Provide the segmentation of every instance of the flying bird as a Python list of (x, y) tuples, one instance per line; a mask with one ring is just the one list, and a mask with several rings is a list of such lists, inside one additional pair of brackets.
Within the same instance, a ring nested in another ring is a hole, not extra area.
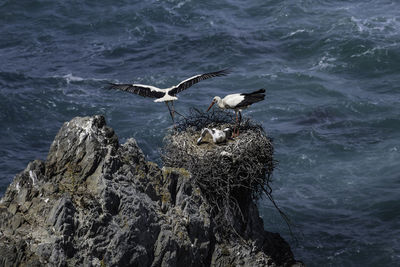
[[(242, 93), (230, 94), (221, 99), (219, 96), (215, 96), (209, 107), (206, 112), (208, 112), (214, 104), (218, 104), (219, 108), (224, 109), (234, 109), (236, 116), (236, 121), (240, 126), (241, 116), (241, 111), (247, 108), (251, 105), (257, 102), (264, 100), (265, 96), (265, 89), (260, 89), (250, 93)], [(239, 136), (239, 127), (237, 127), (237, 135), (234, 130), (233, 136)], [(240, 122), (238, 118), (238, 114), (240, 115)]]
[[(155, 86), (139, 84), (122, 84), (110, 83), (110, 89), (115, 89), (125, 91), (139, 95), (145, 97), (156, 98), (153, 102), (165, 102), (167, 106), (173, 122), (174, 124), (174, 113), (180, 114), (174, 110), (173, 101), (178, 99), (176, 95), (186, 89), (203, 80), (211, 78), (216, 77), (227, 75), (229, 72), (227, 69), (219, 71), (196, 75), (181, 82), (177, 85), (167, 88), (163, 89), (155, 87)], [(171, 102), (171, 108), (169, 103)]]

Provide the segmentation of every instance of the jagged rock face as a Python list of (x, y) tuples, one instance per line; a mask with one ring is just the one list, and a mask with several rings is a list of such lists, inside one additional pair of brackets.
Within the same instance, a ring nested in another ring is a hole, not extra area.
[[(261, 266), (285, 265), (294, 263), (290, 248), (282, 239), (264, 231), (255, 204), (251, 209), (254, 236), (258, 236), (257, 246), (246, 246), (242, 244), (216, 242), (210, 208), (193, 180), (190, 173), (183, 169), (166, 168), (160, 169), (156, 164), (146, 161), (144, 155), (134, 139), (129, 139), (124, 145), (118, 145), (118, 139), (113, 130), (106, 126), (104, 116), (94, 116), (74, 119), (64, 124), (52, 144), (46, 162), (36, 160), (30, 163), (25, 170), (16, 176), (0, 203), (0, 266), (169, 266), (226, 266), (227, 264)], [(270, 251), (274, 246), (283, 251), (277, 256), (275, 251)]]

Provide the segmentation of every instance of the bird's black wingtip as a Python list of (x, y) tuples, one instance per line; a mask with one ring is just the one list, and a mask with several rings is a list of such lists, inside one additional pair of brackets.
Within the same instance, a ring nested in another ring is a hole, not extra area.
[(108, 81), (106, 89), (114, 89), (119, 85), (114, 83), (109, 82)]
[(232, 71), (232, 69), (231, 68), (228, 68), (224, 69), (218, 72), (220, 73), (220, 74), (224, 76), (225, 75), (227, 75), (231, 73)]
[(215, 72), (208, 73), (206, 74), (210, 74), (214, 76), (214, 77), (217, 76), (217, 77), (219, 76), (223, 76), (227, 75), (231, 73), (231, 69), (229, 68), (225, 68), (227, 69), (223, 69)]

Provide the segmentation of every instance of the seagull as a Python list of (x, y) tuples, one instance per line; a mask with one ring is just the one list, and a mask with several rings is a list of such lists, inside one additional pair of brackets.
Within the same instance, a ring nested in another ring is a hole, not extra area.
[[(155, 102), (165, 102), (167, 106), (173, 122), (174, 124), (174, 113), (180, 114), (174, 110), (173, 101), (179, 99), (175, 96), (184, 90), (201, 81), (207, 79), (226, 75), (230, 72), (226, 69), (219, 71), (196, 75), (181, 82), (177, 85), (167, 88), (163, 89), (155, 87), (155, 86), (139, 84), (122, 84), (110, 83), (110, 89), (115, 89), (125, 91), (139, 95), (145, 97), (158, 98), (153, 101)], [(168, 105), (171, 101), (171, 107)]]
[[(265, 89), (260, 89), (250, 93), (239, 93), (226, 95), (222, 100), (218, 95), (214, 97), (207, 111), (207, 113), (216, 102), (218, 104), (219, 108), (224, 109), (231, 109), (235, 110), (236, 117), (236, 121), (240, 126), (241, 116), (241, 111), (244, 109), (257, 102), (264, 100), (265, 94)], [(239, 128), (237, 128), (237, 135), (236, 135), (235, 130), (233, 134), (234, 137), (239, 135)], [(240, 121), (238, 121), (238, 113), (240, 117)]]
[(208, 128), (204, 128), (201, 133), (200, 138), (198, 138), (197, 143), (197, 145), (201, 144), (202, 139), (204, 138), (207, 133), (208, 133), (212, 136), (213, 142), (217, 144), (220, 143), (224, 142), (227, 139), (231, 137), (232, 132), (230, 128), (226, 128), (223, 130), (222, 131), (215, 128), (211, 129), (211, 130)]

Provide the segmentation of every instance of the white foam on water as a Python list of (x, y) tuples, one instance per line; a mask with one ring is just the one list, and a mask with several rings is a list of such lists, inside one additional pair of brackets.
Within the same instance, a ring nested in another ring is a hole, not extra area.
[(80, 77), (72, 75), (70, 72), (69, 74), (62, 76), (67, 82), (68, 83), (72, 82), (76, 82), (83, 81), (84, 79)]
[(68, 73), (68, 74), (60, 76), (61, 75), (55, 75), (50, 77), (53, 78), (60, 78), (64, 79), (67, 83), (68, 84), (76, 82), (91, 81), (106, 81), (106, 79), (90, 78), (85, 78), (73, 75), (72, 73)]

